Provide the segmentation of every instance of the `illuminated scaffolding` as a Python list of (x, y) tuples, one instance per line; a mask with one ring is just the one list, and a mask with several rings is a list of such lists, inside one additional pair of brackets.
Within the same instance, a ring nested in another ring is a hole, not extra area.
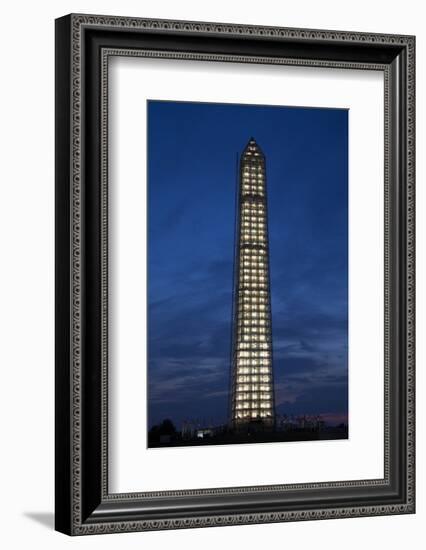
[(265, 158), (255, 140), (251, 138), (243, 152), (239, 164), (238, 203), (234, 278), (233, 325), (231, 368), (231, 390), (230, 394), (231, 423), (235, 428), (254, 425), (273, 428), (275, 420), (274, 389), (273, 383), (271, 313), (269, 266), (269, 250)]

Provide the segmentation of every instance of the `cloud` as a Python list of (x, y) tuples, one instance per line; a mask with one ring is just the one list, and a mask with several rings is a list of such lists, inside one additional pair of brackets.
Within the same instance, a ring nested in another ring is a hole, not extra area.
[(279, 365), (275, 364), (275, 390), (277, 411), (281, 413), (302, 414), (321, 414), (325, 411), (336, 413), (347, 410), (347, 390), (348, 386), (346, 358), (334, 364), (311, 357), (280, 359)]
[[(180, 419), (186, 410), (188, 417), (198, 415), (197, 407), (210, 408), (210, 414), (216, 418), (225, 418), (227, 409), (230, 362), (231, 330), (231, 291), (218, 286), (217, 281), (230, 270), (229, 262), (213, 260), (198, 270), (196, 276), (180, 282), (181, 292), (150, 303), (149, 374), (150, 415), (156, 419), (168, 409), (170, 415)], [(273, 343), (275, 387), (277, 411), (298, 414), (317, 414), (324, 410), (336, 414), (347, 409), (347, 323), (345, 307), (313, 308), (307, 291), (273, 309)], [(344, 396), (337, 399), (334, 394)]]

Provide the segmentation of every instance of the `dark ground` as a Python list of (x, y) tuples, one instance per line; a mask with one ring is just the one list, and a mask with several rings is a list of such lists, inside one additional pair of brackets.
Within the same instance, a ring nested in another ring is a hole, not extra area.
[(325, 428), (320, 431), (308, 429), (300, 429), (285, 431), (262, 432), (246, 433), (228, 432), (200, 438), (194, 436), (190, 439), (182, 439), (180, 432), (172, 435), (164, 441), (152, 440), (154, 438), (149, 438), (148, 447), (151, 448), (168, 447), (189, 446), (238, 444), (259, 443), (289, 442), (302, 441), (348, 439), (348, 429), (346, 425), (341, 427)]

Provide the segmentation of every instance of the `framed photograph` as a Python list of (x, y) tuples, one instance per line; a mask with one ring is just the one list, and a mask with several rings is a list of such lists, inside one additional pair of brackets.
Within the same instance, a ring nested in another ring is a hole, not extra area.
[(56, 530), (72, 535), (414, 513), (414, 269), (415, 37), (391, 35), (71, 14), (56, 21)]

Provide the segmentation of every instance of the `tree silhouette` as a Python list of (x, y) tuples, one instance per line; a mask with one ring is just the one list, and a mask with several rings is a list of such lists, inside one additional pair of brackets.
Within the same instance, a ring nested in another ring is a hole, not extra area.
[(164, 419), (160, 424), (152, 426), (148, 433), (149, 443), (157, 443), (160, 441), (160, 437), (165, 435), (166, 436), (174, 436), (176, 433), (176, 428), (173, 423), (170, 419)]

